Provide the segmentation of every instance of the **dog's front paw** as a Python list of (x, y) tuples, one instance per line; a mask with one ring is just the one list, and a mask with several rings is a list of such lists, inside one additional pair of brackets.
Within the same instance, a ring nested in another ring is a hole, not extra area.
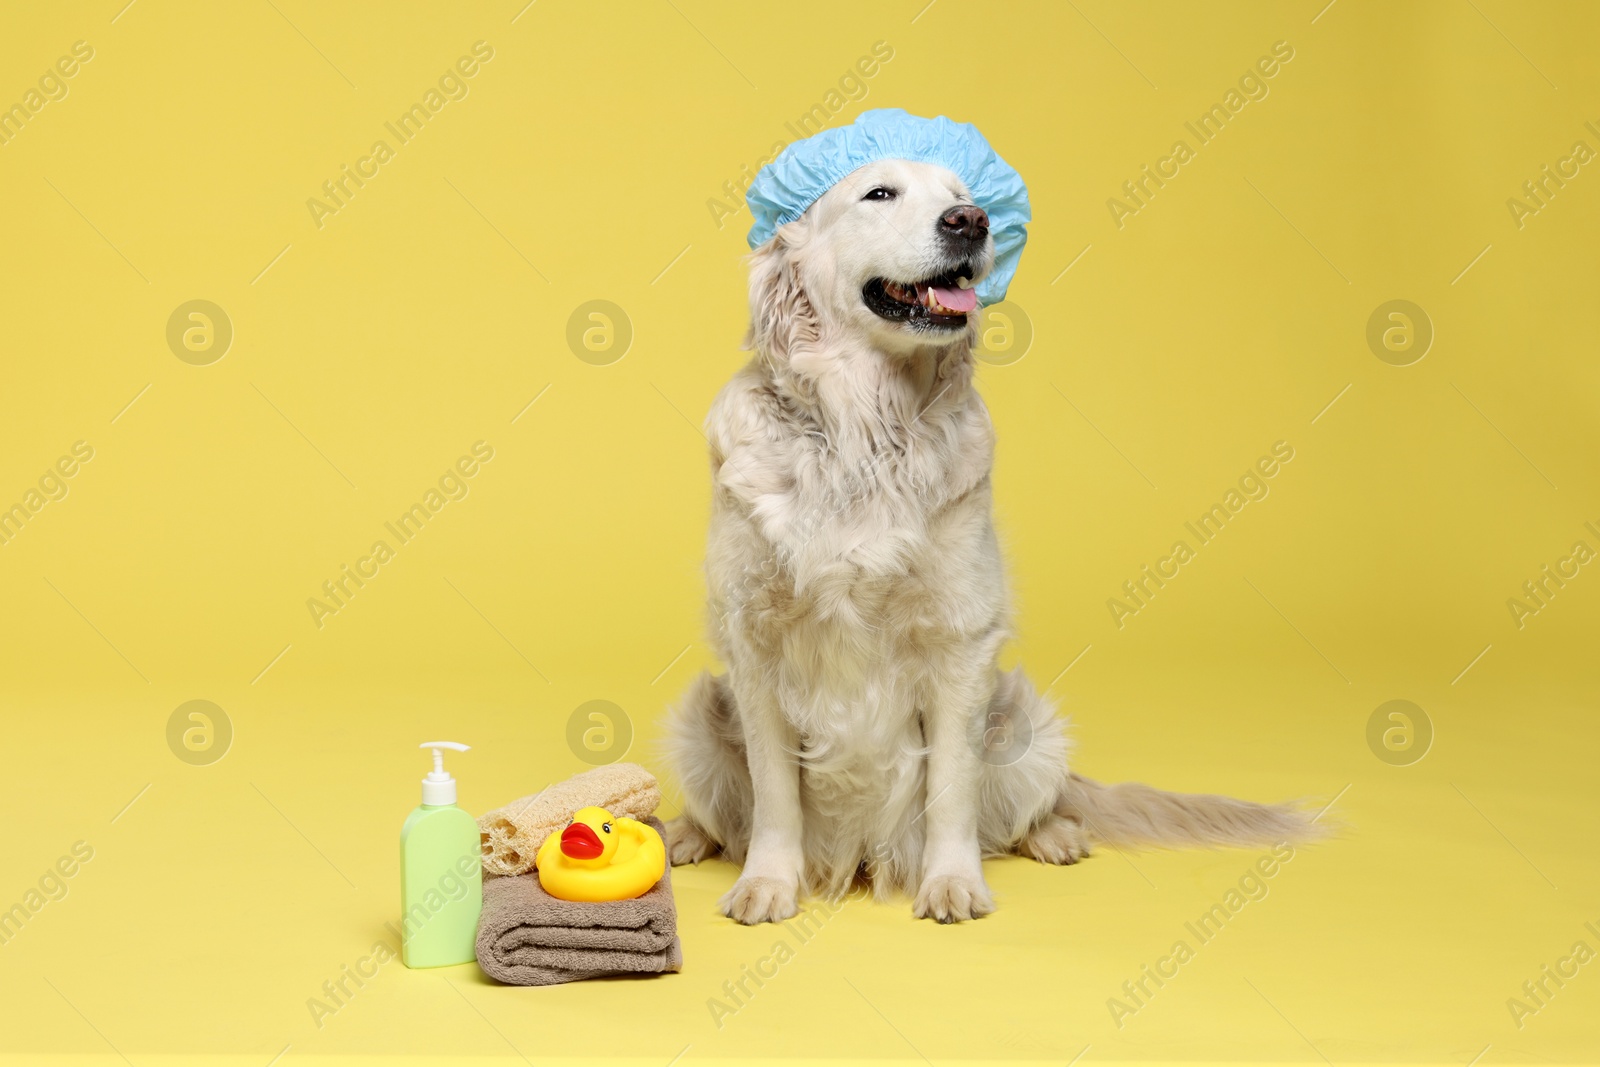
[(722, 913), (744, 925), (753, 925), (764, 922), (780, 922), (797, 914), (797, 886), (792, 883), (759, 876), (742, 876), (720, 902)]
[(914, 907), (914, 915), (918, 918), (932, 918), (941, 923), (952, 923), (980, 917), (994, 911), (994, 903), (982, 876), (950, 875), (931, 875), (924, 880), (919, 890)]

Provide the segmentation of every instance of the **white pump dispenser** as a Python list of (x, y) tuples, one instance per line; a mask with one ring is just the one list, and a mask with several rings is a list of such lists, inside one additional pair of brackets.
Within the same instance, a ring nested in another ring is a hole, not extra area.
[(435, 741), (422, 743), (419, 748), (432, 750), (434, 765), (433, 771), (422, 779), (422, 803), (429, 807), (454, 805), (457, 797), (456, 781), (443, 767), (443, 748), (459, 752), (469, 751), (471, 746), (451, 741)]

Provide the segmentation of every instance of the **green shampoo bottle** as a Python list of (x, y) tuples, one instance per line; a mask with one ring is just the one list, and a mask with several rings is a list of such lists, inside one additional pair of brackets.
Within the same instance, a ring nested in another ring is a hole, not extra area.
[(467, 963), (475, 960), (475, 941), (482, 901), (480, 835), (475, 819), (456, 805), (456, 781), (443, 768), (443, 750), (468, 751), (467, 745), (448, 741), (425, 742), (418, 747), (432, 750), (434, 770), (422, 779), (422, 803), (405, 819), (400, 839), (403, 964), (411, 968), (427, 968)]

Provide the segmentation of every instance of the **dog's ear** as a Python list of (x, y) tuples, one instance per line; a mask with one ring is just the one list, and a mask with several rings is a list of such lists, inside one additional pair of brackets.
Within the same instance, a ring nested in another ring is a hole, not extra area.
[(780, 227), (775, 236), (750, 254), (747, 260), (750, 269), (749, 294), (751, 322), (743, 344), (744, 349), (756, 351), (779, 367), (785, 366), (796, 352), (816, 342), (820, 334), (820, 320), (800, 281), (797, 254), (804, 241), (804, 219)]

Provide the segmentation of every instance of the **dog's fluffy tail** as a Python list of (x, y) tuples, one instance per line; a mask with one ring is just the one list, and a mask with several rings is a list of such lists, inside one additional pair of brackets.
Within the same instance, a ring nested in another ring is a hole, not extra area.
[(1079, 820), (1093, 841), (1120, 847), (1166, 847), (1267, 846), (1282, 843), (1304, 843), (1328, 836), (1328, 829), (1317, 822), (1317, 814), (1292, 804), (1266, 805), (1222, 796), (1167, 792), (1139, 783), (1101, 784), (1073, 773), (1056, 804), (1055, 814)]

